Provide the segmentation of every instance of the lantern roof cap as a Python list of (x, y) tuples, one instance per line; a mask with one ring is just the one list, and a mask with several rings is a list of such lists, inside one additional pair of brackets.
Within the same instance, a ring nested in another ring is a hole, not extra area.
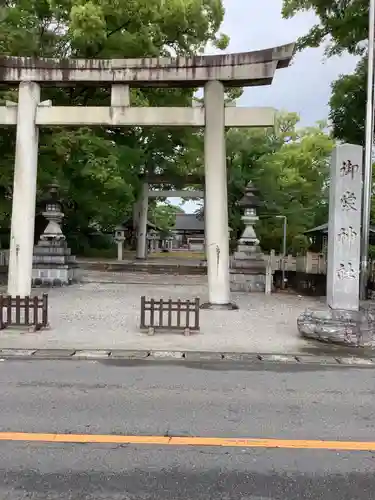
[(239, 206), (243, 207), (244, 208), (255, 208), (259, 206), (261, 204), (260, 200), (258, 196), (259, 191), (257, 189), (254, 185), (252, 181), (250, 181), (247, 185), (245, 189), (245, 192), (243, 196), (239, 202)]

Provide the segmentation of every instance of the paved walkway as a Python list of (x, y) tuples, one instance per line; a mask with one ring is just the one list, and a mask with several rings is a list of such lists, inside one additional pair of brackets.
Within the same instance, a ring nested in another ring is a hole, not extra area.
[(317, 300), (289, 294), (275, 294), (271, 295), (238, 293), (232, 295), (233, 301), (239, 305), (239, 311), (201, 311), (201, 332), (187, 337), (177, 333), (157, 333), (151, 337), (139, 331), (140, 296), (144, 295), (154, 298), (192, 299), (197, 296), (203, 301), (207, 300), (206, 276), (180, 276), (90, 272), (86, 276), (84, 283), (66, 288), (49, 290), (50, 304), (49, 316), (52, 329), (34, 333), (6, 330), (0, 333), (0, 348), (64, 349), (111, 349), (170, 350), (226, 352), (287, 353), (291, 354), (308, 353), (312, 350), (321, 348), (299, 337), (296, 326), (296, 319), (305, 308), (316, 304)]

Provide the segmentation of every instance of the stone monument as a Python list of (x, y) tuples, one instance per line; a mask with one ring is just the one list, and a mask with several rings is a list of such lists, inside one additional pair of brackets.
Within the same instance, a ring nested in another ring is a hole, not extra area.
[(326, 307), (314, 310), (307, 310), (298, 318), (297, 323), (299, 331), (303, 336), (329, 342), (341, 343), (357, 346), (374, 345), (375, 314), (369, 307), (361, 307), (359, 300), (360, 251), (361, 229), (362, 177), (362, 146), (348, 144), (337, 145), (332, 154), (329, 207), (327, 282), (327, 290)]
[(244, 223), (245, 228), (241, 237), (238, 241), (237, 250), (232, 258), (230, 274), (231, 291), (243, 291), (250, 292), (255, 291), (264, 292), (266, 284), (266, 266), (263, 255), (259, 246), (259, 242), (255, 231), (254, 226), (259, 219), (256, 211), (260, 204), (257, 190), (251, 181), (247, 186), (243, 198), (239, 201), (239, 206), (244, 209), (244, 214), (241, 218)]
[(64, 216), (58, 194), (58, 183), (52, 183), (49, 187), (49, 192), (48, 197), (45, 201), (45, 209), (42, 214), (46, 219), (48, 223), (38, 243), (34, 249), (32, 277), (32, 284), (35, 286), (60, 286), (69, 285), (77, 281), (77, 265), (75, 259), (67, 245), (66, 239), (61, 228), (61, 223)]

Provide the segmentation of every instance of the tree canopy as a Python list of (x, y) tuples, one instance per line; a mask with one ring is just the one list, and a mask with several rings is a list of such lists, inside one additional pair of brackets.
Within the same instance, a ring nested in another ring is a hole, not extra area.
[(282, 112), (278, 116), (275, 129), (231, 129), (227, 133), (228, 191), (229, 215), (229, 225), (231, 229), (232, 249), (234, 248), (243, 228), (241, 217), (243, 212), (238, 204), (249, 181), (253, 181), (259, 192), (259, 196), (262, 203), (258, 210), (259, 220), (257, 231), (262, 247), (266, 251), (273, 249), (279, 251), (282, 245), (283, 231), (282, 223), (277, 216), (286, 215), (288, 223), (288, 247), (291, 252), (306, 250), (307, 240), (301, 236), (305, 230), (326, 222), (328, 217), (328, 203), (327, 205), (330, 154), (334, 144), (331, 138), (324, 130), (326, 124), (320, 123), (313, 127), (298, 128), (299, 116), (295, 113)]
[(161, 203), (157, 203), (152, 207), (151, 214), (151, 219), (154, 224), (163, 232), (168, 233), (175, 226), (176, 220), (176, 215), (179, 213), (184, 213), (184, 209), (179, 206), (173, 205), (168, 202), (163, 202)]
[[(208, 42), (224, 49), (229, 39), (218, 31), (223, 19), (224, 11), (221, 0), (14, 0), (4, 0), (1, 10), (0, 51), (3, 55), (60, 58), (66, 57), (107, 58), (161, 56), (202, 53)], [(53, 179), (58, 179), (67, 211), (65, 221), (68, 236), (72, 231), (83, 234), (89, 227), (110, 230), (123, 218), (131, 213), (133, 202), (139, 188), (139, 174), (145, 172), (183, 172), (186, 164), (178, 159), (185, 157), (191, 134), (189, 130), (172, 129), (108, 128), (104, 127), (71, 129), (65, 127), (60, 129), (41, 129), (38, 180), (38, 195), (44, 192), (47, 184)], [(10, 216), (15, 142), (15, 130), (1, 129), (0, 134), (0, 148), (2, 155), (0, 219), (6, 226)], [(51, 99), (54, 105), (110, 105), (110, 89), (102, 88), (43, 89), (42, 99)], [(136, 89), (131, 94), (131, 105), (153, 106), (186, 105), (192, 101), (194, 89)], [(7, 99), (17, 100), (16, 88), (0, 93), (0, 105)]]
[(299, 50), (309, 47), (317, 47), (325, 44), (327, 56), (341, 54), (346, 51), (354, 55), (362, 56), (353, 74), (340, 76), (332, 85), (332, 94), (330, 100), (330, 113), (329, 117), (332, 124), (332, 133), (336, 138), (346, 142), (364, 145), (365, 111), (366, 106), (367, 52), (368, 24), (369, 4), (368, 0), (283, 0), (283, 14), (285, 18), (289, 18), (303, 11), (311, 10), (316, 14), (318, 22), (312, 27), (308, 33), (299, 39), (297, 45)]
[[(316, 14), (318, 22), (307, 34), (298, 40), (298, 49), (301, 50), (307, 47), (317, 47), (325, 43), (327, 55), (341, 54), (346, 51), (351, 54), (361, 56), (354, 72), (348, 75), (341, 75), (332, 85), (332, 92), (330, 100), (330, 118), (332, 125), (332, 133), (334, 137), (342, 141), (364, 146), (365, 137), (367, 74), (369, 0), (283, 0), (283, 16), (289, 18), (303, 11), (311, 10)], [(375, 200), (373, 196), (371, 210), (371, 220), (375, 221)], [(375, 172), (373, 168), (373, 187), (375, 183)], [(372, 248), (372, 258), (375, 252)]]
[[(202, 53), (209, 42), (222, 50), (228, 45), (228, 37), (220, 33), (224, 12), (221, 0), (3, 0), (0, 10), (0, 53), (11, 56), (109, 58), (160, 56), (173, 56)], [(65, 231), (75, 253), (86, 247), (89, 233), (94, 230), (111, 232), (117, 224), (131, 216), (133, 203), (140, 188), (140, 175), (146, 173), (168, 173), (172, 181), (161, 188), (182, 187), (188, 173), (203, 173), (203, 131), (186, 129), (82, 127), (41, 129), (38, 177), (38, 198), (44, 194), (49, 183), (55, 179), (59, 182), (65, 210)], [(258, 230), (265, 250), (281, 246), (282, 227), (275, 215), (288, 215), (288, 245), (294, 248), (301, 232), (324, 219), (326, 213), (325, 192), (327, 184), (327, 162), (332, 143), (320, 124), (308, 129), (298, 129), (298, 116), (292, 113), (281, 113), (275, 130), (233, 129), (227, 132), (228, 186), (230, 223), (234, 242), (242, 228), (241, 217), (238, 202), (248, 181), (253, 180), (259, 189), (263, 203)], [(9, 224), (11, 205), (15, 143), (15, 131), (4, 127), (0, 132), (0, 151), (3, 159), (0, 177), (0, 220), (3, 227)], [(110, 105), (110, 92), (108, 88), (76, 87), (72, 88), (43, 88), (42, 99), (51, 99), (54, 105)], [(195, 89), (152, 89), (131, 90), (131, 105), (136, 106), (187, 106), (194, 98)], [(170, 228), (178, 208), (165, 204), (150, 203), (150, 219), (165, 229)], [(0, 102), (17, 99), (17, 90), (12, 88), (0, 91)], [(227, 93), (227, 100), (233, 100), (241, 94), (241, 88)]]
[(364, 145), (365, 135), (366, 103), (366, 92), (367, 70), (366, 59), (362, 59), (358, 65), (354, 73), (340, 76), (332, 85), (332, 92), (330, 100), (330, 117), (332, 121), (332, 131), (334, 136), (342, 141), (355, 144)]
[(327, 55), (341, 54), (346, 50), (352, 54), (363, 54), (366, 50), (366, 44), (364, 43), (368, 37), (368, 22), (369, 0), (283, 0), (283, 4), (282, 13), (285, 18), (290, 18), (301, 12), (308, 11), (312, 11), (317, 17), (318, 22), (311, 28), (307, 34), (301, 37), (298, 41), (297, 46), (299, 50), (308, 47), (318, 47), (326, 43)]

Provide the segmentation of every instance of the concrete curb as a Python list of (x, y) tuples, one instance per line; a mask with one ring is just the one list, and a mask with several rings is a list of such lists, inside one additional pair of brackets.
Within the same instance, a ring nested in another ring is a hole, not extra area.
[(256, 364), (260, 366), (267, 363), (302, 365), (345, 366), (375, 368), (375, 358), (368, 358), (355, 356), (282, 354), (240, 353), (231, 353), (187, 351), (121, 350), (86, 350), (64, 349), (0, 349), (0, 360), (16, 359), (51, 360), (105, 360), (109, 361), (122, 360), (176, 361), (195, 362), (219, 362), (224, 364), (228, 362), (236, 362), (242, 364)]

